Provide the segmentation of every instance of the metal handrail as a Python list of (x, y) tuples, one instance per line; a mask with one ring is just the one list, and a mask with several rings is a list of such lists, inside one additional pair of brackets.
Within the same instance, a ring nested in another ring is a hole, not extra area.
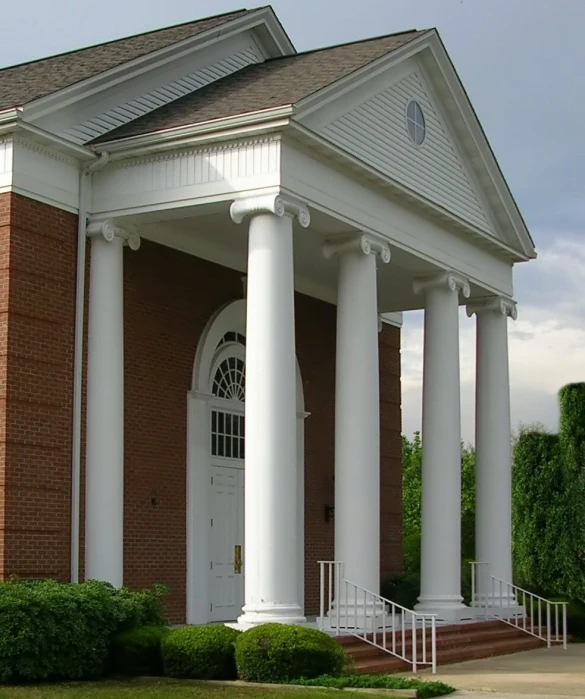
[[(525, 589), (490, 574), (488, 562), (471, 562), (472, 578), (472, 606), (484, 609), (485, 618), (497, 619), (547, 643), (547, 647), (562, 643), (564, 649), (567, 649), (567, 603), (548, 600)], [(545, 610), (546, 620), (543, 619), (543, 607)], [(554, 624), (552, 612), (554, 608)], [(506, 615), (506, 609), (510, 610)]]
[(340, 561), (319, 561), (320, 569), (320, 614), (318, 618), (318, 625), (321, 630), (329, 630), (337, 635), (346, 634), (356, 637), (410, 664), (414, 673), (420, 665), (430, 665), (434, 674), (437, 670), (436, 643), (436, 615), (418, 613), (389, 600), (344, 578), (344, 563)]

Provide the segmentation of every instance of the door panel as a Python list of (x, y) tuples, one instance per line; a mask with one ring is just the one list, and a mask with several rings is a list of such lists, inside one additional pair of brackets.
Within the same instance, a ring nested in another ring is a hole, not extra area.
[(210, 598), (211, 608), (210, 615), (212, 621), (233, 621), (240, 615), (243, 604), (243, 570), (239, 573), (235, 569), (236, 557), (236, 546), (242, 546), (241, 555), (243, 560), (243, 494), (244, 472), (242, 468), (233, 468), (212, 465), (210, 541), (211, 562), (210, 571), (211, 575)]

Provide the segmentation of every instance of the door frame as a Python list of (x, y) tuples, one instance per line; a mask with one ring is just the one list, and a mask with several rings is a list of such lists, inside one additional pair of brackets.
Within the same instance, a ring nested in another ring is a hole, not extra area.
[[(209, 541), (209, 493), (211, 473), (211, 406), (217, 402), (211, 391), (212, 370), (219, 343), (226, 333), (233, 332), (246, 336), (246, 302), (244, 298), (223, 306), (210, 319), (200, 339), (196, 352), (191, 390), (187, 393), (187, 429), (186, 576), (186, 623), (191, 624), (205, 624), (210, 622), (209, 572), (210, 568)], [(300, 371), (297, 360), (297, 500), (298, 504), (297, 531), (297, 563), (300, 604), (304, 610), (304, 421), (309, 414), (304, 411), (304, 394)]]

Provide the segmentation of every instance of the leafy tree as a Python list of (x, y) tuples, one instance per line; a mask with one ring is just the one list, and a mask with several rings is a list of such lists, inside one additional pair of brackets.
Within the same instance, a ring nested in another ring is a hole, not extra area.
[[(402, 436), (403, 452), (403, 525), (404, 547), (404, 566), (406, 573), (420, 572), (421, 516), (421, 502), (422, 444), (419, 432), (415, 432), (412, 442), (406, 437)], [(461, 444), (462, 471), (462, 559), (467, 560), (473, 559), (475, 547), (475, 449), (471, 446)]]

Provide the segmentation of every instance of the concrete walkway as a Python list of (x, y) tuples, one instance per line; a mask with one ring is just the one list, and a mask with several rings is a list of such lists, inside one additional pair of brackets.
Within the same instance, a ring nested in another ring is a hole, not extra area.
[[(565, 652), (562, 647), (544, 648), (510, 655), (472, 661), (439, 667), (436, 678), (462, 691), (450, 696), (471, 699), (526, 699), (529, 695), (541, 699), (559, 699), (563, 697), (581, 697), (585, 699), (585, 644), (571, 644)], [(431, 679), (426, 671), (420, 675), (424, 679)]]

